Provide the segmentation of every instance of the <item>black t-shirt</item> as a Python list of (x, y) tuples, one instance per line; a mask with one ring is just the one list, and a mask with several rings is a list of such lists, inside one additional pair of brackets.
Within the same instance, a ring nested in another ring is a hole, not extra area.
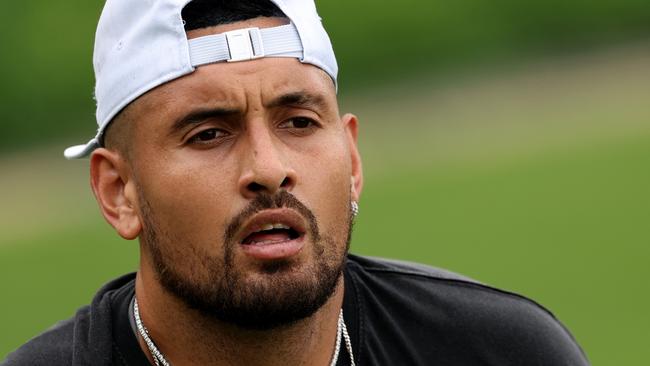
[[(484, 285), (450, 272), (417, 264), (349, 255), (345, 273), (344, 317), (351, 340), (356, 365), (424, 365), (447, 366), (496, 365), (501, 366), (514, 365), (559, 366), (588, 365), (586, 357), (570, 334), (551, 313), (529, 299)], [(47, 365), (137, 366), (149, 364), (139, 344), (129, 319), (129, 309), (134, 293), (134, 274), (129, 274), (110, 282), (99, 291), (91, 305), (80, 309), (75, 317), (59, 324), (29, 342), (8, 357), (0, 366), (28, 365), (32, 366)], [(350, 365), (349, 356), (343, 344), (337, 366)]]

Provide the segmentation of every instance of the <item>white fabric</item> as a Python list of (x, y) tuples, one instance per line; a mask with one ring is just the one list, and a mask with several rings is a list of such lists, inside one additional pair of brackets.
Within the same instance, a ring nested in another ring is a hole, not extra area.
[[(301, 58), (303, 54), (303, 49), (299, 34), (293, 24), (263, 29), (252, 28), (247, 32), (251, 47), (251, 54), (256, 57), (262, 56), (285, 57), (292, 57)], [(189, 46), (191, 65), (195, 67), (211, 63), (231, 60), (231, 52), (229, 52), (230, 47), (225, 33), (201, 37), (189, 40)]]
[[(100, 18), (95, 39), (94, 66), (96, 79), (95, 94), (97, 105), (96, 117), (98, 128), (97, 135), (86, 144), (70, 147), (63, 153), (67, 159), (86, 158), (99, 144), (103, 131), (113, 118), (127, 105), (148, 91), (162, 84), (193, 72), (196, 66), (211, 62), (225, 61), (229, 59), (228, 45), (223, 35), (214, 38), (215, 44), (207, 41), (187, 41), (181, 11), (190, 0), (107, 0)], [(261, 45), (257, 37), (251, 37), (253, 53), (258, 54), (262, 51), (268, 57), (295, 57), (306, 63), (312, 64), (327, 72), (336, 85), (338, 68), (330, 40), (322, 24), (313, 0), (271, 0), (291, 19), (292, 37), (285, 26), (261, 29)], [(193, 65), (191, 48), (199, 55), (209, 54), (209, 58)]]

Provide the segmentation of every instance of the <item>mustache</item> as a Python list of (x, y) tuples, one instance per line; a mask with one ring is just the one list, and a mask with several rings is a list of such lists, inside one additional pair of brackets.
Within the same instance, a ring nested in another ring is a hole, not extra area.
[(310, 233), (315, 240), (319, 240), (320, 236), (317, 221), (312, 211), (304, 204), (292, 194), (285, 190), (281, 190), (272, 195), (265, 193), (260, 193), (238, 214), (234, 217), (228, 225), (224, 233), (224, 243), (233, 243), (235, 235), (246, 221), (251, 217), (261, 211), (269, 209), (286, 208), (293, 209), (306, 219)]

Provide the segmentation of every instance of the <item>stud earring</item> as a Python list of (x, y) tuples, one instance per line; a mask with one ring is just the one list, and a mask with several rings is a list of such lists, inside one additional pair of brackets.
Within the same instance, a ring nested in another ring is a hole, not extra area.
[(352, 201), (351, 204), (351, 212), (353, 217), (355, 217), (358, 215), (359, 211), (359, 206), (357, 202), (356, 201)]

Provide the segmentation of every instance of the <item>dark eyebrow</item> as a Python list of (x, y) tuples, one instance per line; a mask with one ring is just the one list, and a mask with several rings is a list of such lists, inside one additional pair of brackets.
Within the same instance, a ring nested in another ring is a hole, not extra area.
[(298, 91), (282, 95), (272, 100), (268, 104), (264, 105), (268, 108), (273, 108), (286, 106), (307, 107), (316, 107), (320, 108), (325, 109), (327, 105), (326, 100), (324, 96), (319, 94), (314, 94), (304, 91)]
[[(188, 126), (198, 124), (206, 120), (215, 118), (218, 119), (225, 119), (233, 116), (242, 114), (242, 110), (222, 107), (204, 108), (192, 111), (175, 122), (170, 129), (170, 135), (173, 135), (183, 130)], [(265, 105), (266, 108), (273, 108), (290, 106), (299, 107), (310, 107), (320, 109), (325, 109), (327, 105), (326, 99), (323, 95), (310, 93), (305, 91), (298, 91), (285, 94), (275, 98)]]
[(188, 126), (198, 124), (208, 119), (217, 118), (227, 118), (241, 113), (241, 110), (226, 108), (216, 107), (218, 108), (205, 108), (192, 111), (175, 122), (172, 126), (170, 132), (171, 135), (178, 133)]

